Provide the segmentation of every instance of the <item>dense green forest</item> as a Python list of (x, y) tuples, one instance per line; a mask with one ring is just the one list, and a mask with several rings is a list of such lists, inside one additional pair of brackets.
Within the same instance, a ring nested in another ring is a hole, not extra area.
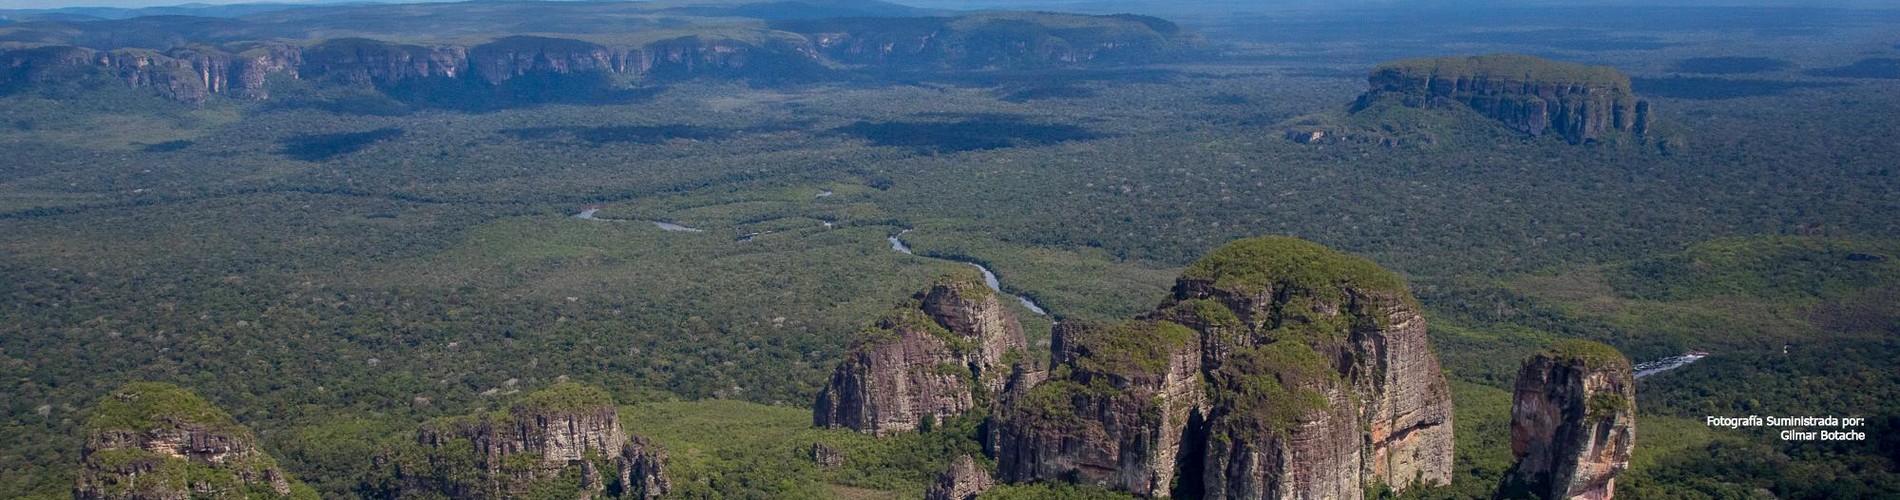
[[(1510, 381), (1523, 357), (1562, 337), (1610, 343), (1638, 362), (1706, 350), (1708, 359), (1639, 381), (1637, 456), (1617, 491), (1632, 498), (1874, 498), (1900, 495), (1900, 297), (1900, 115), (1891, 62), (1900, 49), (1850, 23), (1795, 38), (1754, 31), (1712, 33), (1641, 23), (1622, 31), (1472, 31), (1414, 48), (1454, 54), (1517, 51), (1623, 68), (1671, 141), (1571, 145), (1556, 137), (1533, 138), (1460, 114), (1387, 117), (1431, 143), (1306, 145), (1284, 139), (1285, 123), (1341, 115), (1365, 87), (1366, 56), (1419, 55), (1394, 49), (1288, 56), (1327, 40), (1290, 40), (1297, 32), (1227, 39), (1220, 57), (1110, 69), (991, 71), (884, 81), (751, 82), (717, 78), (625, 86), (609, 97), (452, 107), (377, 88), (276, 81), (272, 100), (183, 103), (99, 82), (0, 91), (0, 412), (0, 498), (68, 497), (90, 408), (109, 391), (132, 381), (167, 381), (196, 392), (251, 429), (285, 469), (328, 498), (355, 495), (384, 443), (433, 418), (491, 410), (565, 377), (610, 391), (629, 427), (668, 449), (678, 495), (691, 498), (915, 498), (954, 455), (980, 452), (976, 419), (946, 421), (925, 432), (884, 439), (810, 427), (810, 402), (861, 326), (963, 260), (993, 269), (1006, 291), (1035, 299), (1051, 316), (1018, 310), (1034, 346), (1045, 351), (1052, 319), (1112, 320), (1153, 309), (1186, 265), (1220, 243), (1251, 235), (1290, 234), (1362, 256), (1403, 273), (1427, 311), (1456, 402), (1457, 474), (1452, 485), (1405, 494), (1421, 498), (1487, 498), (1509, 464)], [(1783, 443), (1769, 430), (1707, 428), (1705, 415), (1854, 415), (1871, 419), (1867, 442)], [(1101, 498), (1109, 493), (1076, 486), (1008, 485), (987, 493), (994, 498)], [(844, 451), (845, 466), (822, 468), (809, 454), (816, 443)], [(900, 234), (916, 255), (893, 252), (889, 237)], [(1763, 53), (1735, 48), (1738, 39), (1776, 47)]]

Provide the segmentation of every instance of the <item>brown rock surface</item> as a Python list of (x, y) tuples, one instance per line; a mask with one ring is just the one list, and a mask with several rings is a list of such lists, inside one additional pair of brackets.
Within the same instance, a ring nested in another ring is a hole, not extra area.
[(1353, 400), (1344, 383), (1311, 350), (1283, 341), (1264, 348), (1243, 350), (1214, 374), (1211, 414), (1201, 484), (1206, 498), (1321, 498), (1336, 499), (1361, 498), (1365, 479), (1361, 474), (1361, 444), (1364, 437), (1355, 420)]
[(631, 25), (618, 43), (597, 43), (602, 32), (580, 32), (575, 37), (518, 35), (471, 43), (465, 33), (406, 32), (388, 39), (353, 37), (324, 39), (300, 26), (265, 26), (234, 20), (215, 33), (186, 31), (145, 33), (130, 39), (107, 24), (24, 24), (40, 46), (0, 49), (0, 83), (45, 83), (71, 78), (75, 72), (95, 71), (173, 99), (196, 102), (217, 94), (253, 99), (268, 98), (265, 82), (270, 75), (384, 86), (428, 79), (474, 79), (493, 86), (520, 77), (608, 73), (665, 81), (710, 77), (739, 77), (761, 80), (811, 78), (841, 70), (989, 69), (1003, 67), (1065, 67), (1096, 61), (1121, 62), (1147, 60), (1197, 46), (1200, 39), (1163, 20), (1138, 16), (1089, 16), (1036, 13), (983, 13), (957, 17), (784, 20), (734, 27), (724, 25), (697, 35), (693, 29), (667, 30), (663, 37)]
[[(392, 450), (383, 459), (387, 481), (383, 487), (390, 496), (443, 495), (455, 498), (511, 498), (522, 494), (537, 482), (555, 480), (572, 467), (580, 470), (581, 483), (575, 486), (580, 495), (589, 496), (617, 493), (619, 498), (652, 498), (663, 494), (670, 488), (664, 473), (664, 452), (643, 438), (631, 437), (623, 430), (611, 398), (600, 390), (563, 382), (533, 394), (503, 411), (483, 415), (430, 421), (417, 430), (414, 446)], [(611, 471), (618, 482), (610, 487), (606, 471)]]
[(1498, 498), (1525, 498), (1607, 500), (1613, 497), (1615, 475), (1628, 468), (1635, 434), (1635, 401), (1633, 371), (1629, 361), (1613, 348), (1587, 341), (1567, 341), (1526, 361), (1517, 378), (1512, 415), (1512, 449), (1518, 460), (1498, 490)]
[(866, 332), (836, 371), (814, 405), (814, 425), (821, 427), (843, 427), (878, 435), (917, 429), (926, 418), (940, 422), (977, 408), (979, 401), (993, 401), (1010, 380), (1010, 366), (1020, 358), (1025, 341), (1020, 324), (974, 271), (963, 271), (941, 278), (929, 291), (888, 313)]
[(1007, 481), (1056, 480), (1092, 484), (1146, 496), (1182, 495), (1215, 498), (1357, 498), (1376, 483), (1403, 490), (1424, 483), (1449, 483), (1452, 464), (1452, 416), (1448, 386), (1427, 341), (1424, 319), (1401, 279), (1373, 263), (1292, 238), (1255, 238), (1226, 244), (1189, 268), (1177, 282), (1173, 296), (1145, 319), (1109, 327), (1067, 321), (1056, 330), (1048, 380), (1017, 396), (1013, 390), (992, 441), (1000, 479)]
[(1115, 325), (1091, 325), (1067, 321), (1057, 331), (1057, 353), (1049, 379), (1014, 400), (1002, 418), (996, 444), (999, 474), (1004, 481), (1060, 480), (1093, 485), (1150, 496), (1166, 496), (1172, 489), (1184, 434), (1203, 403), (1198, 343), (1194, 332), (1173, 322), (1137, 320)]
[[(82, 466), (74, 491), (75, 499), (151, 499), (293, 497), (292, 483), (271, 457), (259, 449), (252, 434), (225, 414), (189, 392), (169, 384), (135, 383), (119, 389), (100, 402), (94, 415), (87, 423), (86, 444), (82, 451)], [(315, 498), (308, 490), (294, 492), (297, 497)]]
[(813, 443), (810, 453), (810, 458), (821, 467), (828, 468), (832, 468), (840, 466), (845, 463), (846, 458), (841, 451), (834, 447), (823, 443)]
[(981, 468), (970, 455), (962, 455), (955, 460), (950, 468), (940, 474), (926, 494), (926, 500), (973, 500), (992, 485), (993, 481), (988, 471)]
[(1556, 134), (1575, 144), (1606, 137), (1612, 133), (1631, 132), (1640, 137), (1648, 128), (1648, 105), (1632, 95), (1629, 77), (1611, 68), (1558, 62), (1528, 56), (1494, 55), (1486, 56), (1419, 59), (1389, 63), (1374, 69), (1369, 78), (1369, 91), (1359, 100), (1362, 107), (1389, 96), (1409, 107), (1430, 108), (1465, 106), (1528, 135)]

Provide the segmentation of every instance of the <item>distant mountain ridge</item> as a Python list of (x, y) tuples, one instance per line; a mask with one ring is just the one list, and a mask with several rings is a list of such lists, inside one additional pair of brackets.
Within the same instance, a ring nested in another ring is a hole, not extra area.
[(845, 73), (1042, 68), (1153, 61), (1199, 47), (1201, 38), (1168, 21), (1144, 16), (998, 12), (926, 17), (927, 11), (881, 2), (820, 0), (795, 2), (621, 3), (502, 2), (438, 6), (431, 4), (312, 7), (272, 11), (236, 18), (161, 16), (116, 20), (27, 22), (0, 27), (0, 90), (22, 90), (40, 84), (88, 77), (105, 77), (182, 101), (201, 101), (213, 95), (258, 99), (270, 96), (264, 84), (272, 76), (386, 86), (424, 80), (470, 80), (495, 85), (522, 77), (559, 77), (584, 74), (620, 75), (639, 80), (676, 80), (703, 76), (800, 81)]

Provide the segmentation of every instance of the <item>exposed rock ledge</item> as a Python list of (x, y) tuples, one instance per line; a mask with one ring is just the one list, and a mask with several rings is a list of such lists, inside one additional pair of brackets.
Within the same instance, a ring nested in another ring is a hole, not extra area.
[(1360, 109), (1389, 98), (1409, 107), (1431, 109), (1462, 105), (1528, 135), (1556, 134), (1575, 144), (1627, 132), (1641, 138), (1649, 127), (1649, 103), (1634, 98), (1628, 76), (1610, 67), (1581, 65), (1518, 55), (1489, 55), (1485, 56), (1417, 59), (1387, 63), (1373, 70), (1368, 78), (1369, 90), (1358, 100)]
[(74, 498), (89, 500), (122, 499), (246, 498), (316, 498), (315, 492), (287, 477), (270, 456), (262, 451), (250, 431), (199, 397), (174, 385), (159, 383), (133, 383), (113, 392), (99, 403), (88, 423), (81, 468), (74, 491)]
[(614, 497), (619, 498), (656, 498), (671, 489), (664, 472), (665, 454), (655, 444), (624, 431), (611, 397), (601, 390), (565, 382), (532, 394), (501, 412), (430, 421), (417, 430), (414, 443), (386, 451), (378, 460), (380, 471), (372, 486), (388, 497), (446, 496), (451, 498), (496, 499), (561, 492), (568, 498)]
[(846, 359), (840, 364), (814, 405), (814, 425), (821, 427), (842, 427), (879, 435), (919, 428), (926, 421), (943, 421), (969, 411), (998, 396), (1010, 379), (1011, 365), (1021, 361), (1026, 340), (1020, 323), (974, 269), (963, 269), (941, 278), (927, 291), (894, 309), (865, 331)]

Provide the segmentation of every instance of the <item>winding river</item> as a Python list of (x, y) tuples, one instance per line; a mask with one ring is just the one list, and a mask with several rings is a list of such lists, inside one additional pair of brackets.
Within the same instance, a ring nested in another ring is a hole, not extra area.
[[(1000, 282), (996, 275), (986, 267), (977, 263), (938, 258), (943, 260), (970, 265), (979, 269), (984, 277), (987, 286), (998, 293), (1004, 293), (1000, 286)], [(913, 230), (905, 229), (896, 234), (888, 237), (892, 250), (898, 252), (909, 255), (915, 255), (911, 249), (899, 237)], [(1047, 316), (1048, 312), (1033, 300), (1024, 295), (1016, 295), (1016, 297), (1025, 308), (1038, 315)]]
[[(988, 287), (999, 293), (1005, 293), (997, 276), (988, 268), (978, 263), (938, 258), (942, 260), (961, 263), (976, 267), (982, 274)], [(901, 236), (913, 230), (906, 229), (888, 237), (892, 250), (908, 255), (915, 255), (911, 248), (901, 240)], [(613, 222), (630, 222), (626, 219), (611, 219), (597, 217), (598, 208), (588, 208), (573, 216), (584, 220)], [(661, 221), (648, 221), (665, 231), (688, 232), (700, 233), (704, 230)], [(1050, 314), (1032, 299), (1023, 295), (1014, 295), (1026, 309), (1036, 314), (1045, 316)], [(741, 241), (749, 241), (756, 233), (741, 237)], [(831, 223), (827, 222), (825, 226), (830, 227)]]
[[(691, 232), (695, 233), (704, 232), (704, 230), (661, 221), (648, 221), (660, 229), (667, 231), (678, 232)], [(573, 216), (585, 220), (612, 222), (627, 222), (630, 220), (624, 219), (615, 219), (601, 218), (596, 216), (599, 210), (596, 208), (588, 208)]]

